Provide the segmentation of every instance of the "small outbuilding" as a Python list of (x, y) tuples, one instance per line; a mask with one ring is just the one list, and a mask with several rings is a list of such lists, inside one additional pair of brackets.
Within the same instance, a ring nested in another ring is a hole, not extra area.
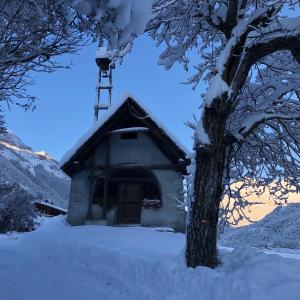
[(144, 226), (154, 226), (171, 227), (178, 231), (185, 231), (185, 211), (179, 208), (177, 201), (183, 199), (183, 177), (187, 172), (186, 168), (189, 163), (187, 156), (187, 151), (174, 136), (169, 133), (153, 116), (144, 106), (132, 97), (128, 96), (115, 107), (110, 109), (94, 126), (62, 159), (61, 167), (71, 178), (71, 187), (68, 210), (68, 222), (72, 225), (81, 225), (89, 221), (98, 221), (108, 225), (129, 224), (140, 224)]

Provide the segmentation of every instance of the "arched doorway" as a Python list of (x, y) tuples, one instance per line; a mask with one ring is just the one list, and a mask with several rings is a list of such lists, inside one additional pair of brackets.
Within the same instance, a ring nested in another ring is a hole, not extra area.
[(114, 210), (115, 214), (115, 219), (114, 223), (121, 224), (139, 224), (141, 221), (141, 212), (144, 199), (150, 199), (161, 200), (159, 185), (155, 177), (151, 171), (143, 168), (122, 168), (110, 170), (109, 175), (107, 191), (107, 201), (105, 204), (105, 180), (101, 179), (98, 180), (94, 196), (93, 203), (97, 203), (108, 212)]
[(119, 169), (111, 172), (110, 177), (111, 181), (115, 187), (114, 191), (117, 199), (117, 220), (119, 224), (130, 223), (141, 223), (141, 211), (144, 199), (160, 199), (160, 193), (159, 186), (152, 172), (145, 169)]

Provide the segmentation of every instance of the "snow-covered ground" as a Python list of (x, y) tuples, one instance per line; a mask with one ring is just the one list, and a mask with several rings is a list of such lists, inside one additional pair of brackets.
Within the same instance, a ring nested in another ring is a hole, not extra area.
[(64, 218), (56, 217), (45, 221), (44, 225), (34, 232), (22, 234), (0, 235), (0, 299), (11, 300), (45, 300), (49, 299), (96, 300), (124, 300), (131, 299), (172, 300), (207, 299), (268, 300), (298, 300), (300, 293), (300, 251), (290, 254), (281, 249), (281, 256), (251, 249), (220, 250), (223, 264), (215, 270), (204, 268), (189, 269), (184, 266), (183, 260), (184, 234), (162, 231), (150, 228), (132, 227), (85, 226), (71, 227), (65, 224)]

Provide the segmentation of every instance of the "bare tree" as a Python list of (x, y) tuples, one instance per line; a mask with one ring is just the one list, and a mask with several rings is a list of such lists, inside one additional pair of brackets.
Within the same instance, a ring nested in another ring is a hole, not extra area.
[(16, 103), (27, 109), (31, 105), (35, 98), (27, 92), (28, 85), (33, 83), (32, 76), (32, 72), (52, 72), (58, 68), (65, 67), (55, 61), (53, 57), (66, 53), (74, 53), (82, 43), (82, 35), (78, 27), (79, 23), (76, 18), (76, 12), (72, 7), (70, 1), (40, 0), (31, 1), (11, 0), (0, 0), (0, 105), (5, 103), (8, 105)]
[(8, 106), (12, 104), (18, 104), (26, 109), (31, 106), (36, 98), (27, 92), (28, 85), (33, 84), (32, 72), (52, 72), (59, 68), (68, 67), (60, 64), (54, 60), (57, 56), (67, 53), (74, 53), (86, 42), (106, 39), (111, 49), (116, 49), (115, 58), (121, 58), (130, 51), (134, 38), (143, 33), (147, 21), (151, 13), (152, 0), (138, 1), (129, 0), (125, 1), (93, 0), (31, 0), (27, 1), (17, 0), (0, 0), (0, 108), (5, 102)]
[(166, 48), (160, 57), (160, 62), (168, 69), (176, 62), (182, 62), (186, 68), (189, 63), (187, 54), (190, 49), (196, 48), (199, 54), (200, 64), (196, 67), (197, 73), (189, 79), (190, 83), (197, 84), (203, 80), (208, 82), (208, 89), (202, 99), (202, 111), (195, 130), (195, 161), (194, 192), (190, 207), (187, 234), (186, 260), (189, 267), (201, 265), (215, 268), (219, 262), (217, 255), (216, 240), (220, 203), (226, 191), (232, 197), (243, 201), (239, 189), (231, 190), (232, 182), (242, 180), (245, 186), (269, 187), (272, 193), (282, 200), (289, 189), (299, 189), (300, 138), (299, 133), (300, 101), (299, 103), (300, 17), (293, 18), (284, 16), (294, 12), (299, 2), (290, 0), (273, 1), (263, 0), (205, 0), (201, 1), (191, 0), (159, 0), (155, 2), (152, 20), (148, 23), (147, 31), (159, 43), (165, 43)]
[(22, 232), (27, 231), (33, 230), (36, 224), (37, 214), (34, 207), (33, 200), (34, 200), (30, 194), (16, 183), (17, 184), (12, 184), (0, 182), (0, 233), (4, 233), (12, 231)]

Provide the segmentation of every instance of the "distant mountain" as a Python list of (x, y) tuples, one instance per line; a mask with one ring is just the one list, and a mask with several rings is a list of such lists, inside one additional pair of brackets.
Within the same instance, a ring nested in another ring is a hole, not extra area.
[(67, 207), (68, 196), (70, 187), (70, 180), (68, 176), (60, 170), (58, 163), (45, 152), (35, 152), (21, 141), (19, 137), (9, 131), (5, 133), (0, 133), (0, 183), (6, 182), (7, 183), (18, 184), (22, 187), (38, 201), (48, 202), (49, 203), (63, 208)]
[(285, 206), (279, 206), (269, 214), (262, 219), (253, 224), (237, 228), (229, 228), (225, 230), (224, 234), (221, 235), (219, 243), (223, 246), (236, 247), (276, 247), (285, 248), (300, 249), (300, 203), (293, 203)]

